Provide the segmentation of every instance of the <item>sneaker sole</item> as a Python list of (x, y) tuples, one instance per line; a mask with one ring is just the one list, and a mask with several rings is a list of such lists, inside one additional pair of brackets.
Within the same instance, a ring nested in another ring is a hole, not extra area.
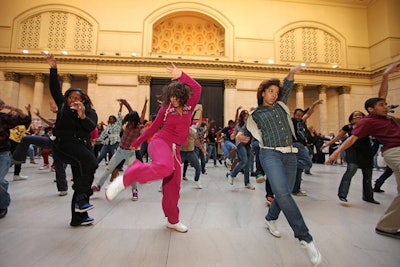
[(83, 209), (75, 208), (75, 212), (82, 213), (90, 210), (94, 208), (94, 206), (91, 206), (85, 209)]

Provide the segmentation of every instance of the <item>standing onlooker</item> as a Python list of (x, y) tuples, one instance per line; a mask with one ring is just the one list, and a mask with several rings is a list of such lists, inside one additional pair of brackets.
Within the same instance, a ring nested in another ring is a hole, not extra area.
[(352, 134), (327, 160), (327, 164), (334, 162), (342, 151), (353, 145), (358, 139), (370, 135), (377, 139), (379, 143), (383, 144), (382, 150), (382, 154), (387, 164), (393, 171), (396, 177), (397, 189), (397, 194), (384, 214), (376, 225), (376, 233), (395, 238), (400, 238), (400, 151), (400, 123), (388, 114), (388, 106), (385, 99), (388, 93), (388, 84), (389, 74), (394, 73), (399, 65), (400, 67), (400, 61), (391, 64), (385, 69), (378, 95), (378, 97), (368, 99), (365, 103), (365, 108), (369, 114), (361, 120), (356, 128), (353, 129)]
[(63, 162), (71, 165), (73, 180), (73, 187), (74, 192), (71, 203), (71, 210), (72, 216), (70, 224), (72, 226), (88, 225), (93, 223), (94, 219), (89, 217), (87, 211), (94, 207), (89, 202), (89, 198), (93, 193), (91, 186), (94, 178), (94, 174), (98, 166), (92, 148), (90, 140), (92, 130), (96, 127), (97, 121), (97, 115), (95, 111), (92, 107), (92, 103), (88, 95), (82, 90), (78, 88), (69, 88), (63, 96), (58, 77), (56, 60), (52, 54), (48, 54), (44, 56), (50, 66), (50, 92), (58, 108), (57, 113), (57, 117), (53, 132), (55, 139), (53, 146), (53, 154)]
[[(10, 166), (11, 161), (10, 154), (10, 144), (9, 140), (10, 134), (10, 130), (18, 125), (29, 125), (32, 119), (24, 113), (21, 109), (17, 108), (7, 105), (4, 101), (0, 99), (0, 219), (6, 216), (11, 200), (10, 195), (8, 192), (8, 182), (5, 178)], [(8, 109), (13, 112), (16, 112), (16, 115), (1, 112), (4, 109)]]
[(145, 164), (139, 161), (135, 161), (128, 168), (123, 176), (118, 176), (109, 186), (106, 190), (106, 197), (109, 201), (113, 199), (126, 187), (135, 182), (139, 182), (143, 183), (161, 179), (163, 179), (162, 188), (163, 195), (162, 204), (163, 210), (165, 215), (168, 219), (167, 227), (180, 232), (187, 232), (188, 228), (180, 222), (178, 203), (180, 197), (181, 173), (181, 169), (180, 146), (187, 143), (192, 116), (194, 109), (200, 98), (201, 90), (201, 86), (194, 80), (181, 70), (172, 65), (166, 69), (171, 73), (173, 80), (180, 79), (177, 81), (172, 81), (169, 85), (165, 87), (162, 96), (163, 105), (158, 112), (156, 118), (150, 127), (133, 143), (133, 147), (138, 148), (140, 144), (154, 134), (150, 143), (148, 149), (152, 162)]
[(282, 210), (294, 233), (294, 236), (299, 239), (302, 247), (304, 247), (311, 262), (315, 265), (321, 264), (322, 257), (315, 245), (298, 207), (292, 196), (291, 192), (295, 182), (296, 176), (297, 162), (296, 155), (297, 149), (292, 146), (293, 142), (294, 130), (289, 110), (286, 104), (293, 86), (295, 73), (299, 73), (303, 67), (299, 65), (292, 68), (287, 76), (284, 80), (282, 88), (278, 79), (265, 80), (259, 86), (257, 93), (258, 106), (248, 119), (242, 135), (237, 137), (238, 141), (242, 142), (250, 139), (247, 132), (250, 131), (251, 135), (259, 141), (260, 145), (260, 161), (271, 185), (275, 198), (270, 206), (267, 214), (265, 218), (268, 229), (273, 236), (280, 238), (281, 234), (276, 226), (276, 222)]

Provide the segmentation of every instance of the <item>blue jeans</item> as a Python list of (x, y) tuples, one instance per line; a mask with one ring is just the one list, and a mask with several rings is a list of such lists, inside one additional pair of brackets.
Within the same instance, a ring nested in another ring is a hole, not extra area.
[(310, 170), (312, 166), (312, 161), (309, 155), (309, 151), (308, 148), (301, 143), (299, 142), (294, 142), (293, 145), (294, 147), (298, 148), (298, 152), (296, 155), (297, 159), (297, 163), (296, 180), (294, 186), (292, 190), (293, 193), (298, 193), (300, 190), (302, 178), (302, 174), (304, 169), (306, 170)]
[(208, 163), (208, 161), (212, 155), (214, 162), (214, 166), (217, 165), (217, 153), (216, 146), (213, 144), (209, 144), (207, 147), (207, 152), (206, 163)]
[(265, 219), (269, 221), (278, 219), (281, 209), (294, 232), (295, 238), (306, 241), (308, 243), (312, 241), (313, 239), (304, 221), (301, 213), (291, 194), (295, 181), (297, 162), (296, 155), (292, 153), (282, 153), (276, 150), (262, 149), (260, 151), (260, 162), (267, 176), (275, 196), (274, 200), (271, 204)]
[(8, 186), (9, 184), (5, 177), (8, 171), (10, 166), (11, 160), (9, 153), (9, 151), (2, 151), (4, 152), (0, 152), (0, 209), (6, 209), (10, 205), (11, 197), (10, 199), (10, 194), (8, 192)]
[(106, 156), (108, 152), (110, 155), (110, 157), (112, 157), (116, 150), (119, 146), (119, 142), (116, 143), (111, 145), (103, 145), (103, 147), (101, 149), (99, 156), (97, 157), (97, 161), (98, 165)]
[[(109, 163), (105, 169), (105, 170), (98, 183), (97, 183), (101, 188), (105, 182), (111, 174), (116, 167), (117, 167), (124, 159), (128, 166), (132, 164), (132, 163), (136, 158), (135, 150), (127, 150), (123, 149), (119, 146), (118, 148), (110, 160)], [(137, 189), (137, 183), (133, 183), (131, 188)]]
[[(198, 156), (197, 155), (195, 151), (181, 151), (180, 154), (181, 158), (181, 162), (183, 163), (186, 161), (188, 161), (193, 168), (194, 166), (195, 172), (195, 174), (194, 181), (198, 181), (200, 176), (201, 171), (201, 167)], [(187, 164), (184, 164), (183, 175), (184, 178), (186, 176)]]
[[(360, 166), (354, 163), (347, 163), (347, 167), (346, 171), (343, 175), (338, 191), (338, 196), (341, 197), (347, 198), (352, 178), (353, 178), (359, 167)], [(363, 178), (363, 199), (366, 200), (372, 200), (373, 198), (372, 181), (372, 167), (370, 168), (362, 168)]]
[(245, 186), (250, 183), (249, 176), (250, 162), (250, 158), (251, 150), (249, 146), (241, 143), (237, 147), (237, 153), (239, 160), (239, 161), (235, 167), (230, 173), (231, 177), (236, 177), (239, 172), (243, 169), (244, 173), (244, 182)]
[(224, 158), (226, 159), (228, 157), (231, 150), (236, 148), (236, 146), (230, 141), (225, 141), (220, 145), (222, 146), (223, 154)]

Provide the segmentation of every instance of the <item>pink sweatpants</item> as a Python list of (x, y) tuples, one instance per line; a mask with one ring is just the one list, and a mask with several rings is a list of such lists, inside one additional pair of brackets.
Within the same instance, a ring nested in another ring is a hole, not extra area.
[(134, 161), (127, 169), (124, 174), (123, 179), (124, 186), (127, 187), (136, 182), (143, 183), (163, 179), (162, 188), (163, 191), (162, 206), (164, 213), (170, 223), (174, 224), (179, 222), (179, 212), (178, 203), (180, 196), (181, 172), (182, 172), (181, 168), (180, 147), (176, 145), (176, 151), (173, 153), (172, 145), (161, 139), (155, 136), (151, 141), (148, 148), (148, 153), (152, 160), (152, 163), (143, 163), (137, 160)]

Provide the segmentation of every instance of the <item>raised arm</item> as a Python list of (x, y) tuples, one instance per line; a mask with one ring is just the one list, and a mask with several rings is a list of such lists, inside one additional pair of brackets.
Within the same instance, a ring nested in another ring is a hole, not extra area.
[(202, 88), (199, 83), (198, 83), (192, 78), (174, 65), (174, 64), (169, 65), (171, 66), (167, 66), (167, 70), (171, 75), (171, 80), (175, 80), (177, 79), (181, 82), (187, 84), (192, 90), (192, 94), (186, 104), (187, 106), (191, 106), (193, 110), (194, 108), (200, 99)]
[(398, 61), (391, 64), (387, 67), (383, 73), (383, 75), (380, 87), (378, 94), (378, 97), (385, 98), (386, 100), (388, 92), (388, 87), (389, 75), (392, 73), (396, 72), (396, 69), (399, 65), (400, 67), (400, 61)]
[(143, 123), (145, 119), (145, 116), (147, 108), (148, 99), (149, 98), (145, 97), (145, 101), (143, 106), (140, 118), (140, 123), (144, 124)]
[(235, 118), (234, 123), (236, 124), (238, 121), (239, 116), (239, 112), (242, 108), (242, 106), (239, 106), (236, 110)]
[(49, 120), (48, 120), (40, 115), (39, 109), (36, 109), (36, 112), (34, 112), (37, 117), (38, 117), (44, 122), (51, 127), (53, 127), (55, 123)]
[(49, 78), (50, 90), (51, 94), (58, 107), (60, 107), (64, 101), (64, 99), (58, 77), (57, 66), (55, 58), (53, 54), (45, 54), (44, 56), (46, 60), (50, 67), (50, 80)]
[(304, 123), (314, 112), (314, 110), (316, 106), (323, 103), (323, 100), (321, 99), (314, 101), (313, 103), (310, 107), (308, 111), (303, 115), (302, 120)]

